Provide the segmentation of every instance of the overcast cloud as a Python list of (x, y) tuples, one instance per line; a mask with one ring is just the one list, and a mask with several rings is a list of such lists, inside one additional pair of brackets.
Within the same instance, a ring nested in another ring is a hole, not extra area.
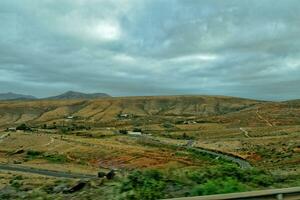
[(298, 0), (171, 0), (6, 0), (0, 0), (0, 93), (9, 91), (34, 95), (41, 97), (57, 94), (69, 90), (75, 90), (85, 92), (105, 92), (115, 96), (146, 95), (208, 94), (226, 95), (275, 100), (300, 98), (300, 4)]

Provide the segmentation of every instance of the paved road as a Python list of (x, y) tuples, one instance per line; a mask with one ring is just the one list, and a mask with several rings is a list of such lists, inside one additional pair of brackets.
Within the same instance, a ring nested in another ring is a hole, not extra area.
[[(194, 145), (195, 141), (193, 140), (188, 140), (186, 145), (174, 145), (178, 147), (183, 147), (197, 152), (207, 154), (212, 156), (216, 158), (220, 158), (237, 164), (243, 169), (247, 169), (252, 168), (251, 164), (247, 161), (243, 159), (233, 155), (227, 154), (223, 152), (220, 152), (207, 149), (199, 147), (195, 147)], [(153, 137), (145, 136), (144, 137), (152, 140), (161, 144), (162, 145), (173, 145), (166, 142), (163, 142), (157, 138)]]
[(41, 175), (54, 177), (59, 178), (79, 179), (94, 178), (96, 178), (96, 175), (80, 174), (76, 173), (72, 173), (53, 171), (49, 170), (32, 168), (23, 166), (16, 165), (0, 164), (0, 170), (11, 171), (19, 172), (30, 173)]
[(233, 162), (237, 164), (243, 169), (247, 169), (252, 168), (251, 164), (247, 161), (237, 157), (225, 154), (221, 152), (216, 152), (209, 150), (198, 147), (193, 147), (189, 149), (191, 149), (198, 152), (208, 154), (213, 156), (217, 158), (221, 158), (225, 160)]
[(195, 140), (189, 140), (186, 145), (186, 147), (195, 151), (202, 153), (208, 154), (213, 156), (217, 158), (222, 158), (222, 159), (230, 161), (235, 163), (239, 165), (241, 168), (246, 169), (251, 168), (251, 166), (249, 162), (240, 158), (230, 155), (221, 152), (217, 152), (210, 150), (198, 147), (194, 147)]

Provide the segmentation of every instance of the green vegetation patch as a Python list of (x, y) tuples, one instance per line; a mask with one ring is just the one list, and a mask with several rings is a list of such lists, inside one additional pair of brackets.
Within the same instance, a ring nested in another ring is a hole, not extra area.
[(191, 193), (194, 196), (207, 195), (216, 194), (220, 194), (238, 192), (242, 192), (247, 190), (247, 186), (245, 184), (241, 183), (236, 179), (232, 178), (223, 178), (225, 179), (220, 179), (210, 180), (203, 184), (199, 185), (194, 188), (193, 189)]
[(125, 181), (123, 181), (120, 187), (121, 199), (143, 199), (147, 200), (154, 199), (159, 199), (164, 197), (164, 191), (167, 185), (163, 175), (161, 172), (154, 170), (149, 170), (145, 171), (137, 171), (133, 172), (129, 175)]
[(126, 179), (121, 184), (119, 191), (121, 199), (131, 199), (135, 200), (142, 199), (148, 200), (155, 199), (192, 196), (239, 192), (247, 191), (272, 186), (277, 180), (270, 174), (264, 171), (255, 169), (242, 169), (232, 164), (224, 164), (206, 169), (196, 169), (180, 170), (174, 169), (168, 172), (164, 172), (156, 170), (136, 171), (130, 173)]
[(69, 161), (69, 160), (65, 155), (59, 154), (49, 154), (44, 152), (29, 150), (26, 154), (26, 159), (30, 160), (39, 159), (43, 159), (48, 161), (52, 163), (65, 163)]
[[(85, 188), (74, 193), (64, 193), (65, 189), (69, 189), (74, 186), (76, 182), (69, 182), (69, 180), (60, 180), (43, 185), (43, 187), (27, 190), (25, 186), (26, 182), (24, 177), (16, 176), (11, 179), (9, 186), (9, 190), (6, 189), (0, 190), (0, 199), (82, 199), (102, 199), (131, 200), (150, 200), (181, 197), (239, 192), (271, 188), (292, 186), (292, 178), (295, 184), (299, 184), (299, 176), (294, 178), (288, 177), (276, 177), (262, 170), (254, 169), (241, 169), (234, 165), (230, 164), (220, 164), (216, 166), (209, 167), (205, 169), (196, 167), (175, 168), (159, 170), (152, 169), (132, 171), (124, 177), (120, 176), (112, 180), (100, 179), (96, 179), (89, 182)], [(31, 152), (36, 155), (39, 153)]]

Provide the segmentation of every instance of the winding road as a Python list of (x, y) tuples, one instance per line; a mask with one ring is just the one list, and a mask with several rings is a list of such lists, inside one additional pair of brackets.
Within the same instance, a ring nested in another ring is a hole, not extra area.
[(201, 153), (207, 154), (217, 158), (221, 158), (228, 161), (238, 164), (242, 169), (248, 169), (252, 168), (251, 164), (247, 161), (241, 158), (233, 156), (234, 155), (230, 155), (220, 152), (218, 152), (206, 149), (199, 147), (194, 147), (194, 145), (195, 141), (191, 140), (190, 139), (185, 147), (194, 151)]
[(209, 150), (197, 147), (192, 147), (191, 149), (200, 153), (204, 153), (215, 157), (217, 158), (221, 158), (228, 161), (238, 164), (242, 169), (248, 169), (252, 168), (251, 164), (247, 161), (243, 159), (229, 155), (224, 154), (219, 152), (216, 152)]
[(165, 142), (163, 142), (157, 138), (153, 137), (146, 136), (144, 135), (143, 137), (159, 143), (162, 145), (172, 145), (178, 147), (182, 147), (192, 151), (197, 152), (202, 154), (206, 154), (212, 156), (216, 158), (221, 158), (221, 159), (235, 163), (241, 168), (244, 169), (248, 169), (252, 168), (251, 164), (248, 161), (236, 156), (226, 153), (218, 151), (216, 151), (200, 147), (195, 147), (194, 145), (195, 141), (193, 140), (188, 140), (186, 145), (176, 145)]

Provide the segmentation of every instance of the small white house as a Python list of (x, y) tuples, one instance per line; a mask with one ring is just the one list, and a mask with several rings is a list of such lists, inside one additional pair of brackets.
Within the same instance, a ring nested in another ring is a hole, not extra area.
[(12, 132), (16, 132), (18, 130), (14, 127), (11, 127), (7, 129), (8, 131)]
[(75, 118), (73, 117), (75, 116), (67, 116), (67, 119), (71, 119), (70, 120)]
[(129, 116), (129, 114), (120, 114), (120, 117), (124, 118), (128, 118)]
[(195, 121), (184, 121), (183, 124), (197, 124), (197, 122)]
[(128, 131), (128, 135), (137, 136), (141, 136), (142, 134), (143, 133), (139, 132)]

